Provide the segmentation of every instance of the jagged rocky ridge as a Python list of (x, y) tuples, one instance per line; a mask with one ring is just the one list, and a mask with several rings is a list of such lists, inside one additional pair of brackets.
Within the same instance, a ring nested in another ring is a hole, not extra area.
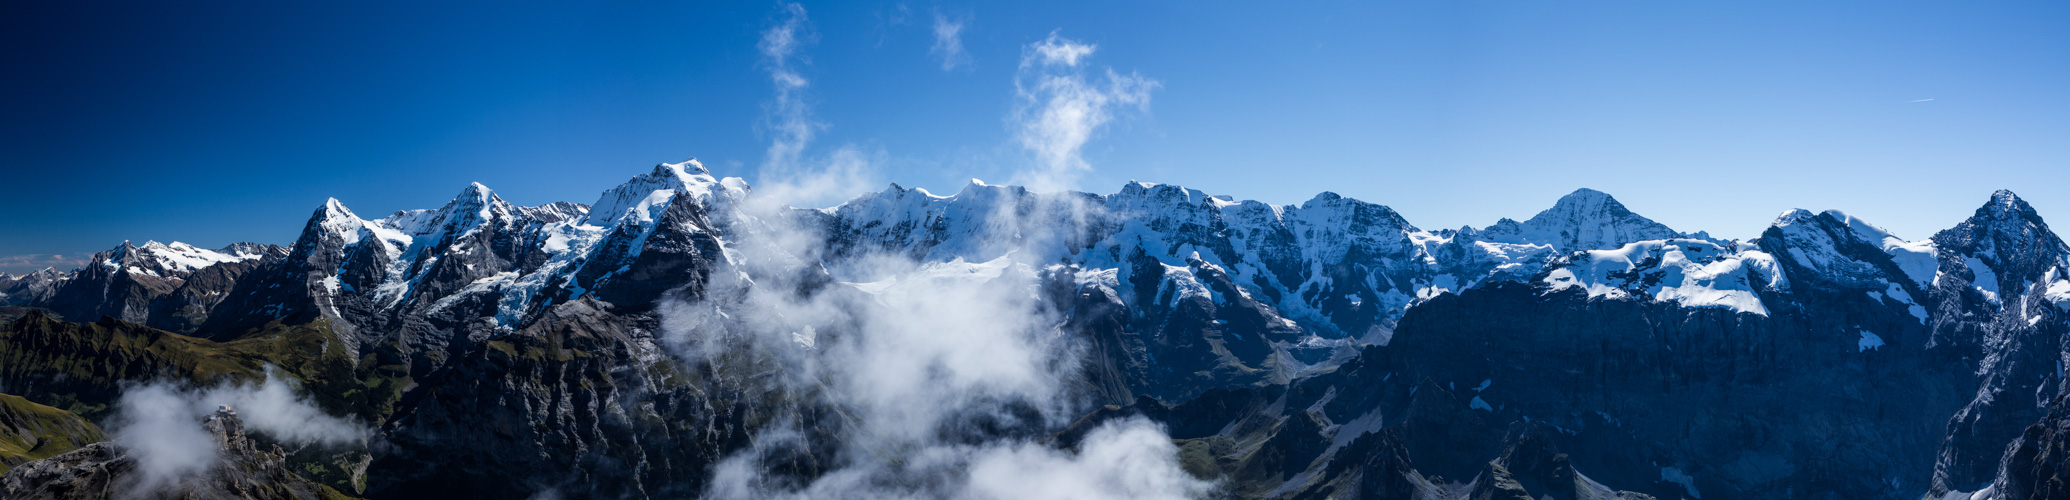
[(101, 316), (229, 343), (281, 325), (323, 325), (358, 382), (401, 391), (383, 410), (366, 415), (381, 425), (364, 494), (372, 497), (561, 495), (671, 497), (700, 495), (713, 465), (780, 421), (823, 434), (779, 472), (807, 480), (839, 464), (842, 410), (821, 393), (759, 384), (744, 375), (783, 367), (750, 351), (728, 366), (669, 357), (657, 304), (670, 300), (726, 302), (748, 287), (793, 286), (801, 293), (873, 294), (889, 284), (867, 261), (888, 253), (921, 263), (925, 272), (1009, 272), (1030, 275), (1082, 353), (1074, 390), (1091, 414), (1051, 439), (1070, 447), (1072, 429), (1124, 415), (1146, 415), (1168, 427), (1195, 475), (1219, 479), (1233, 497), (1490, 498), (1555, 496), (1918, 498), (2033, 484), (2008, 457), (2057, 437), (2028, 430), (2059, 406), (2070, 291), (2070, 253), (2025, 202), (2000, 191), (1966, 223), (1923, 241), (1906, 241), (1841, 212), (1788, 211), (1755, 241), (1728, 241), (1678, 232), (1636, 214), (1602, 192), (1579, 190), (1531, 219), (1456, 230), (1421, 230), (1387, 207), (1325, 193), (1297, 206), (1241, 201), (1168, 185), (1130, 183), (1114, 194), (1040, 193), (974, 181), (949, 197), (896, 185), (825, 210), (762, 206), (744, 181), (715, 178), (694, 161), (660, 165), (587, 204), (511, 205), (476, 183), (442, 207), (364, 219), (333, 199), (319, 207), (290, 248), (242, 245), (211, 252), (178, 244), (117, 247), (79, 271), (0, 278), (7, 300), (87, 322)]

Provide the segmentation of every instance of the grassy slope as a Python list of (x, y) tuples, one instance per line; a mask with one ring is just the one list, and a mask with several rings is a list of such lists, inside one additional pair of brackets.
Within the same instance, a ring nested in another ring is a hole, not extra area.
[(0, 474), (5, 474), (12, 466), (61, 454), (106, 439), (102, 431), (92, 423), (73, 413), (29, 401), (19, 396), (0, 394)]
[[(384, 422), (410, 381), (403, 366), (381, 364), (373, 354), (355, 360), (324, 321), (301, 325), (270, 324), (235, 341), (215, 342), (112, 319), (88, 323), (68, 323), (42, 310), (0, 311), (14, 318), (0, 325), (0, 391), (22, 395), (27, 401), (58, 408), (96, 422), (107, 418), (126, 384), (165, 380), (201, 387), (219, 382), (255, 382), (265, 378), (267, 365), (279, 367), (281, 373), (296, 380), (325, 412), (336, 415), (352, 415), (369, 424)], [(329, 458), (313, 456), (292, 458), (304, 474), (329, 485), (346, 485), (349, 477), (342, 469), (323, 466)]]
[(39, 312), (29, 312), (0, 327), (0, 389), (95, 419), (104, 418), (126, 383), (169, 380), (204, 386), (223, 381), (250, 382), (264, 379), (266, 364), (277, 366), (302, 383), (328, 412), (357, 415), (370, 422), (379, 422), (400, 395), (401, 382), (390, 376), (400, 367), (375, 367), (373, 359), (352, 359), (325, 322), (289, 326), (274, 324), (238, 340), (221, 343), (109, 319), (91, 323), (69, 323)]

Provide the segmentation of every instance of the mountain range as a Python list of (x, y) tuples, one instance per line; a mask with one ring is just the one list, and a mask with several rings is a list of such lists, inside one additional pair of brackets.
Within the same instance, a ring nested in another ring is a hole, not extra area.
[(1131, 182), (1113, 194), (1041, 193), (974, 180), (950, 196), (896, 185), (827, 209), (792, 208), (762, 198), (742, 179), (714, 177), (696, 160), (659, 165), (584, 204), (513, 205), (474, 183), (440, 207), (364, 218), (334, 198), (318, 205), (291, 246), (241, 243), (213, 250), (180, 243), (121, 243), (78, 269), (0, 277), (0, 391), (22, 398), (0, 414), (0, 461), (9, 498), (85, 498), (120, 489), (143, 461), (122, 456), (136, 385), (166, 380), (192, 387), (287, 378), (313, 407), (367, 428), (353, 441), (311, 443), (208, 424), (228, 463), (152, 494), (191, 492), (259, 498), (599, 498), (984, 496), (989, 460), (1051, 453), (1088, 464), (1141, 424), (1152, 433), (1145, 461), (1184, 471), (1166, 490), (1213, 498), (1927, 498), (2070, 499), (2070, 248), (2013, 192), (1994, 192), (1964, 223), (1912, 242), (1840, 211), (1788, 210), (1751, 241), (1680, 232), (1635, 213), (1606, 193), (1579, 189), (1532, 218), (1454, 229), (1421, 229), (1390, 208), (1325, 192), (1295, 206), (1242, 201), (1173, 185)]

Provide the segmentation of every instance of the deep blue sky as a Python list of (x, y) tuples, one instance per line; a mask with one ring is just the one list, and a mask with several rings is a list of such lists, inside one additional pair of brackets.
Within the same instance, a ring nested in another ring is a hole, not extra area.
[[(803, 152), (809, 160), (846, 147), (867, 153), (870, 178), (951, 193), (971, 177), (1007, 181), (1037, 162), (1016, 140), (1016, 86), (1028, 48), (1050, 36), (1098, 47), (1081, 68), (1096, 85), (1107, 68), (1155, 81), (1147, 109), (1120, 105), (1084, 149), (1079, 189), (1113, 193), (1127, 179), (1167, 182), (1273, 203), (1299, 203), (1324, 190), (1392, 206), (1422, 228), (1455, 227), (1529, 216), (1576, 187), (1609, 191), (1636, 211), (1682, 230), (1750, 238), (1785, 208), (1841, 208), (1916, 240), (1958, 222), (1998, 188), (2013, 188), (2048, 217), (2070, 221), (2070, 4), (2003, 2), (1236, 2), (805, 3), (804, 38), (788, 68), (811, 83), (797, 95), (822, 128)], [(515, 203), (582, 202), (658, 162), (698, 156), (718, 174), (759, 181), (777, 92), (758, 40), (790, 15), (776, 3), (691, 4), (584, 1), (582, 5), (270, 2), (10, 2), (0, 9), (0, 94), (0, 272), (55, 254), (72, 257), (130, 240), (177, 240), (213, 247), (241, 240), (287, 244), (326, 197), (337, 197), (364, 216), (441, 205), (470, 181), (481, 181)], [(960, 22), (965, 58), (946, 72), (934, 32), (936, 16)]]

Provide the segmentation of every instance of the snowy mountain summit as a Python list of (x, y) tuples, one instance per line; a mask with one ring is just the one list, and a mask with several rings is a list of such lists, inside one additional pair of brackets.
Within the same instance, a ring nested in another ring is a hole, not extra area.
[(1505, 218), (1477, 233), (1479, 237), (1488, 241), (1511, 243), (1549, 244), (1562, 251), (1609, 250), (1637, 241), (1677, 238), (1683, 235), (1667, 226), (1632, 212), (1610, 195), (1599, 191), (1583, 188), (1562, 197), (1550, 208), (1523, 222)]

